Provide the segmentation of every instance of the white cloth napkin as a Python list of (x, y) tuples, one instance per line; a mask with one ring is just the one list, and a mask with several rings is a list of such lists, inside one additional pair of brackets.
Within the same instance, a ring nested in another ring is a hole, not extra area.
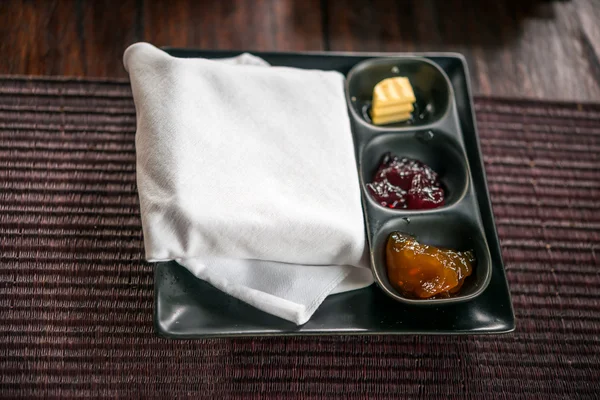
[(130, 76), (137, 114), (136, 152), (137, 158), (137, 177), (146, 256), (149, 261), (176, 260), (197, 276), (223, 291), (264, 311), (299, 324), (305, 323), (328, 295), (367, 286), (374, 282), (367, 263), (365, 236), (357, 171), (343, 86), (344, 78), (340, 73), (269, 66), (264, 60), (248, 54), (222, 61), (174, 58), (146, 42), (129, 46), (124, 55), (124, 64)]

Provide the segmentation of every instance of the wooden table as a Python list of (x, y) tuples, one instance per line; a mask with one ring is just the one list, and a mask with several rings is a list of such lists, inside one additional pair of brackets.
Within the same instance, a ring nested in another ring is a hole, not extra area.
[(147, 41), (156, 45), (225, 49), (293, 51), (311, 50), (412, 52), (427, 51), (458, 51), (465, 55), (469, 63), (475, 94), (517, 97), (521, 96), (581, 101), (600, 101), (600, 0), (547, 1), (539, 0), (496, 0), (492, 1), (464, 0), (225, 0), (77, 0), (31, 1), (3, 0), (0, 6), (0, 74), (66, 75), (100, 77), (127, 77), (121, 62), (122, 50), (135, 41)]

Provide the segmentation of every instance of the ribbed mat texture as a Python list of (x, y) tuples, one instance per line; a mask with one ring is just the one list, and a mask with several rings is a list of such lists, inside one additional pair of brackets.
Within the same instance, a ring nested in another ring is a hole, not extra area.
[(362, 398), (576, 398), (600, 398), (600, 106), (476, 98), (476, 113), (495, 214), (517, 319), (516, 333), (500, 336), (438, 337), (392, 336), (363, 337), (359, 336), (170, 341), (154, 337), (152, 320), (153, 292), (152, 266), (145, 264), (135, 180), (135, 111), (127, 81), (83, 81), (67, 79), (0, 77), (0, 398), (140, 397), (145, 398)]

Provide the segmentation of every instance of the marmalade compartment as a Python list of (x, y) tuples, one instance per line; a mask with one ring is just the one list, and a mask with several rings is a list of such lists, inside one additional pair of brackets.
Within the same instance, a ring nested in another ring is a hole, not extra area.
[[(437, 305), (455, 303), (471, 300), (483, 292), (490, 282), (492, 270), (490, 251), (482, 228), (478, 220), (465, 215), (457, 210), (447, 210), (439, 213), (419, 214), (408, 217), (390, 219), (372, 236), (371, 245), (371, 254), (372, 270), (376, 281), (386, 294), (400, 302), (415, 305)], [(426, 299), (414, 299), (405, 297), (391, 285), (388, 278), (386, 263), (386, 244), (389, 236), (394, 230), (414, 236), (421, 243), (439, 247), (463, 251), (472, 249), (475, 253), (476, 261), (472, 274), (465, 279), (464, 284), (457, 294), (448, 298)]]
[[(441, 131), (433, 130), (425, 130), (403, 133), (386, 133), (377, 135), (367, 142), (363, 148), (359, 157), (359, 178), (367, 203), (371, 206), (393, 212), (398, 213), (431, 212), (447, 208), (459, 202), (468, 191), (470, 179), (470, 172), (464, 151), (454, 138)], [(372, 181), (384, 155), (388, 151), (400, 158), (404, 157), (419, 160), (433, 169), (438, 175), (445, 193), (444, 205), (438, 208), (418, 210), (414, 209), (393, 209), (382, 206), (369, 192), (366, 185)]]
[[(396, 130), (400, 128), (411, 128), (420, 127), (432, 124), (440, 120), (449, 112), (453, 98), (453, 94), (450, 81), (444, 72), (434, 63), (424, 58), (416, 57), (404, 57), (400, 58), (378, 58), (364, 61), (354, 66), (347, 76), (346, 87), (346, 93), (351, 112), (355, 120), (376, 130)], [(374, 88), (376, 84), (387, 78), (400, 76), (407, 77), (412, 85), (416, 98), (415, 109), (412, 114), (413, 118), (407, 121), (381, 125), (372, 124), (369, 112)]]

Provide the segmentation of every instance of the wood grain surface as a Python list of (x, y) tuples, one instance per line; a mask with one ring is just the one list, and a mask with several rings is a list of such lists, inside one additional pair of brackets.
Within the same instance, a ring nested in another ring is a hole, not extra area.
[(457, 0), (123, 0), (0, 0), (0, 74), (57, 75), (100, 77), (127, 77), (120, 61), (123, 51), (132, 42), (148, 41), (156, 45), (220, 49), (291, 51), (313, 50), (410, 52), (429, 51), (456, 51), (464, 54), (469, 62), (475, 94), (486, 95), (544, 98), (581, 101), (600, 101), (600, 0), (547, 1), (541, 0), (507, 0), (499, 1)]

